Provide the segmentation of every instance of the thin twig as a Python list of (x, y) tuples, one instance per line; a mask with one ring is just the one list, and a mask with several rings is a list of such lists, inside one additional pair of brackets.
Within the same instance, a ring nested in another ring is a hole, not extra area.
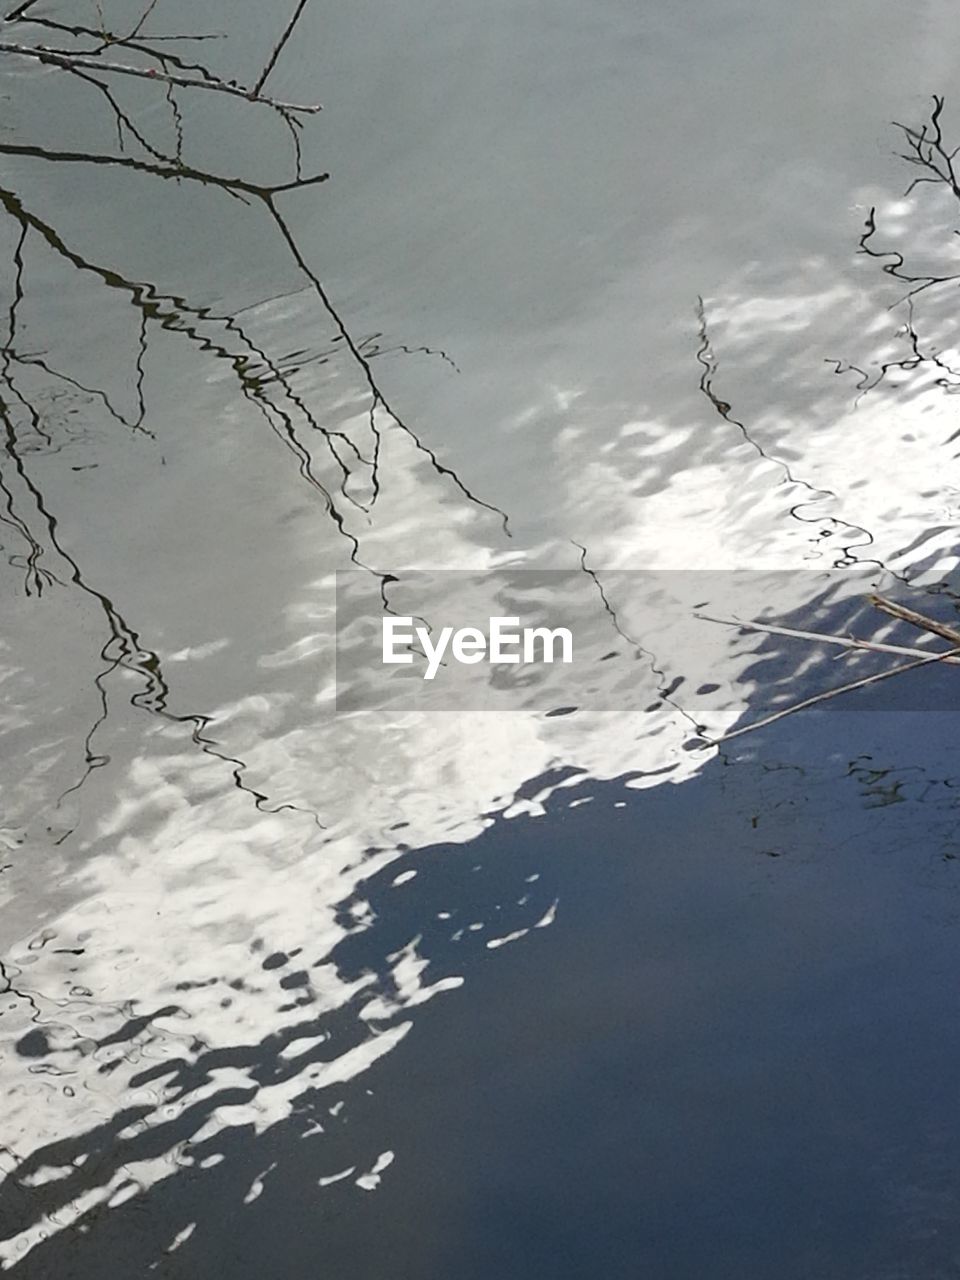
[(871, 604), (891, 616), (923, 630), (937, 635), (955, 644), (960, 644), (960, 630), (878, 595), (874, 594), (869, 597)]
[[(156, 40), (168, 38), (151, 36), (139, 41), (126, 38), (121, 46), (129, 52), (136, 52), (158, 60), (165, 71), (170, 65), (182, 72), (196, 72), (204, 79), (217, 84), (221, 79), (201, 62), (190, 62), (178, 54), (155, 49), (153, 45)], [(83, 36), (102, 41), (97, 50), (85, 50), (86, 56), (99, 56), (106, 48), (119, 47), (116, 38), (105, 32), (103, 28), (92, 28), (82, 24), (62, 22), (43, 16), (20, 19), (26, 23), (77, 37)], [(54, 49), (53, 52), (69, 53), (73, 51)], [(189, 37), (173, 36), (174, 40)]]
[(225, 93), (245, 100), (264, 104), (276, 109), (288, 112), (314, 114), (323, 109), (319, 104), (309, 105), (280, 102), (237, 85), (218, 80), (198, 79), (149, 68), (105, 61), (98, 57), (88, 57), (49, 50), (42, 47), (31, 47), (9, 42), (0, 42), (0, 51), (35, 59), (43, 63), (69, 69), (80, 68), (104, 73), (121, 74), (168, 83), (189, 88), (196, 88)]
[(59, 163), (81, 163), (125, 168), (169, 179), (188, 179), (234, 192), (244, 192), (266, 201), (274, 194), (327, 181), (330, 174), (322, 173), (281, 184), (266, 186), (241, 179), (212, 174), (181, 163), (166, 167), (128, 156), (58, 151), (27, 145), (0, 143), (0, 154), (17, 155), (43, 159)]
[[(157, 42), (180, 41), (202, 41), (217, 40), (226, 38), (226, 33), (218, 32), (214, 33), (190, 34), (181, 33), (141, 35), (141, 40), (152, 43)], [(125, 46), (131, 45), (131, 37), (125, 37), (122, 41), (114, 40), (110, 43), (121, 43)]]
[(927, 655), (921, 659), (900, 665), (883, 672), (875, 673), (858, 680), (813, 696), (718, 738), (710, 739), (704, 733), (704, 747), (718, 746), (751, 731), (764, 727), (787, 716), (837, 696), (923, 666), (941, 661), (956, 662), (960, 657), (960, 647), (943, 653)]
[[(72, 69), (68, 74), (96, 87), (105, 98), (114, 114), (119, 150), (125, 152), (124, 127), (128, 130), (133, 138), (155, 159), (172, 165), (176, 163), (175, 159), (161, 151), (151, 143), (122, 109), (108, 86), (94, 76), (78, 69)], [(172, 92), (172, 87), (168, 86), (168, 92)]]
[[(694, 615), (698, 619), (754, 631), (800, 639), (816, 641), (847, 648), (904, 656), (922, 657), (927, 659), (930, 655), (919, 649), (873, 641), (868, 641), (853, 637), (844, 637), (777, 626), (754, 621), (714, 617), (699, 613)], [(960, 659), (946, 658), (950, 664), (960, 664)], [(937, 656), (945, 658), (942, 654)]]
[(4, 17), (3, 21), (15, 21), (20, 19), (34, 4), (38, 3), (38, 0), (25, 0), (25, 2), (20, 4), (12, 11)]
[(262, 73), (254, 86), (253, 93), (259, 94), (267, 78), (275, 65), (282, 50), (289, 39), (297, 23), (307, 4), (307, 0), (300, 0), (286, 28), (274, 49)]
[[(149, 0), (148, 4), (135, 26), (126, 39), (133, 39), (140, 35), (143, 27), (159, 0)], [(118, 42), (123, 44), (123, 38)]]

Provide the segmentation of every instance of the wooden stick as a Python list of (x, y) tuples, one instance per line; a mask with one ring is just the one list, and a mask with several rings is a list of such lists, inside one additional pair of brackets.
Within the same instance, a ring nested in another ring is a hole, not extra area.
[(864, 640), (852, 637), (843, 637), (789, 628), (753, 621), (712, 617), (707, 614), (694, 614), (698, 619), (754, 631), (820, 642), (842, 647), (875, 652), (924, 658), (936, 657), (951, 664), (960, 664), (960, 657), (949, 657), (950, 652), (935, 655), (931, 655), (920, 649)]
[(298, 0), (297, 6), (290, 20), (281, 37), (272, 52), (263, 70), (254, 87), (254, 93), (259, 94), (278, 59), (284, 47), (290, 38), (296, 25), (306, 6), (307, 0)]
[(869, 597), (870, 603), (887, 614), (921, 629), (930, 632), (950, 641), (954, 644), (960, 644), (960, 630), (878, 595), (874, 594)]
[(824, 692), (782, 709), (766, 717), (735, 730), (719, 738), (710, 739), (703, 733), (705, 747), (718, 746), (744, 734), (768, 725), (786, 716), (810, 707), (826, 700), (907, 671), (940, 661), (956, 661), (960, 656), (960, 647), (943, 653), (928, 655), (919, 660), (903, 664), (883, 672), (873, 674), (850, 683)]
[(323, 109), (320, 105), (305, 105), (282, 102), (256, 93), (241, 86), (220, 80), (205, 80), (175, 74), (160, 70), (106, 61), (98, 57), (68, 54), (40, 47), (33, 47), (7, 42), (0, 42), (0, 51), (35, 59), (43, 63), (70, 69), (79, 69), (126, 75), (163, 82), (179, 86), (220, 92), (249, 101), (265, 104), (281, 111), (315, 114)]

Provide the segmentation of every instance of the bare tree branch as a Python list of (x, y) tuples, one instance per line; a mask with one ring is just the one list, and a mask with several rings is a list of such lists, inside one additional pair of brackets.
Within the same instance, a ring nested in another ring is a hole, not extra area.
[(156, 6), (158, 0), (149, 0), (147, 6), (134, 27), (129, 33), (129, 39), (135, 38), (141, 34), (143, 26)]
[[(369, 425), (375, 442), (372, 458), (344, 431), (325, 426), (283, 362), (245, 332), (235, 318), (87, 260), (63, 241), (55, 228), (24, 208), (14, 192), (0, 188), (0, 209), (20, 223), (21, 233), (14, 261), (17, 271), (8, 339), (0, 348), (0, 521), (24, 547), (15, 549), (17, 567), (25, 568), (27, 594), (40, 594), (50, 585), (80, 589), (99, 603), (107, 623), (107, 637), (100, 654), (103, 665), (96, 679), (98, 714), (84, 741), (84, 770), (79, 780), (61, 794), (58, 807), (110, 759), (93, 747), (108, 718), (108, 683), (116, 668), (127, 668), (141, 679), (131, 704), (187, 729), (197, 748), (229, 765), (235, 787), (249, 794), (262, 812), (306, 812), (321, 827), (318, 815), (293, 803), (275, 805), (245, 780), (246, 763), (220, 749), (206, 731), (212, 719), (204, 714), (176, 715), (168, 705), (169, 691), (159, 659), (99, 590), (90, 585), (58, 536), (58, 523), (23, 458), (36, 449), (35, 435), (45, 440), (51, 451), (63, 446), (44, 432), (48, 424), (40, 401), (32, 401), (32, 384), (39, 370), (101, 401), (112, 419), (153, 439), (146, 423), (144, 387), (148, 326), (176, 331), (232, 368), (244, 396), (296, 461), (300, 477), (314, 489), (347, 546), (351, 563), (377, 577), (384, 612), (391, 612), (387, 586), (397, 578), (366, 563), (347, 506), (367, 514), (379, 495), (380, 438), (392, 427), (406, 434), (440, 479), (452, 482), (467, 499), (499, 516), (509, 536), (506, 513), (477, 497), (390, 405), (369, 367), (374, 355), (417, 349), (404, 344), (381, 351), (376, 339), (356, 343), (303, 255), (274, 198), (281, 193), (325, 182), (327, 173), (302, 176), (299, 138), (304, 116), (320, 112), (320, 106), (289, 103), (262, 94), (263, 86), (292, 36), (307, 3), (299, 0), (253, 89), (155, 45), (160, 41), (195, 38), (141, 34), (158, 0), (140, 0), (138, 21), (125, 35), (109, 30), (100, 6), (90, 27), (34, 14), (35, 0), (26, 0), (0, 20), (16, 21), (59, 34), (65, 49), (0, 40), (0, 51), (51, 66), (91, 86), (107, 103), (119, 153), (53, 150), (25, 141), (0, 143), (0, 153), (57, 163), (100, 166), (215, 187), (234, 198), (263, 205), (338, 332), (329, 355), (346, 350), (361, 370), (369, 393)], [(129, 298), (139, 319), (135, 414), (121, 412), (103, 392), (62, 371), (17, 341), (17, 307), (22, 297), (23, 243), (35, 233), (64, 260)], [(273, 185), (215, 174), (183, 163), (184, 126), (178, 89), (200, 88), (264, 105), (280, 115), (293, 140), (296, 162), (294, 179)], [(163, 86), (173, 117), (175, 146), (152, 140), (114, 98), (112, 74), (156, 81)], [(321, 470), (307, 427), (327, 453)], [(133, 138), (144, 154), (125, 152)], [(361, 481), (363, 492), (354, 496), (355, 480)]]
[(329, 179), (329, 174), (323, 173), (277, 185), (267, 186), (241, 179), (220, 176), (182, 164), (175, 164), (167, 167), (131, 157), (93, 153), (58, 151), (25, 144), (0, 143), (0, 154), (20, 155), (62, 163), (79, 163), (126, 168), (169, 179), (186, 179), (236, 192), (243, 192), (266, 201), (274, 194), (323, 182)]
[(0, 51), (34, 59), (43, 63), (67, 69), (79, 68), (103, 73), (120, 74), (164, 82), (183, 87), (204, 89), (223, 93), (249, 101), (260, 103), (285, 112), (314, 114), (323, 109), (319, 104), (310, 105), (289, 103), (275, 100), (234, 84), (217, 79), (198, 79), (160, 70), (107, 61), (99, 57), (68, 53), (40, 47), (33, 47), (5, 41), (0, 43)]
[(286, 28), (282, 34), (254, 87), (253, 93), (259, 94), (265, 82), (276, 63), (282, 50), (289, 39), (307, 4), (307, 0), (298, 0), (297, 6)]
[(877, 594), (869, 596), (870, 603), (890, 616), (956, 644), (960, 644), (960, 631), (953, 627)]
[[(195, 71), (204, 79), (214, 83), (221, 79), (202, 63), (189, 61), (177, 54), (152, 48), (157, 41), (170, 40), (214, 39), (220, 36), (208, 35), (199, 36), (177, 35), (172, 37), (162, 36), (148, 36), (139, 41), (129, 37), (124, 39), (121, 48), (155, 58), (165, 68), (172, 66), (183, 72)], [(25, 17), (21, 22), (78, 37), (85, 36), (101, 41), (97, 49), (84, 51), (86, 55), (96, 55), (107, 47), (120, 44), (119, 39), (102, 28), (98, 30), (79, 23), (68, 23), (46, 17)], [(240, 87), (236, 82), (228, 82)]]
[(12, 11), (4, 17), (3, 21), (16, 21), (21, 19), (26, 13), (39, 0), (25, 0), (25, 2), (19, 5)]
[(851, 691), (882, 681), (891, 677), (932, 663), (954, 660), (960, 655), (960, 649), (954, 649), (945, 654), (933, 654), (916, 661), (903, 664), (812, 696), (715, 739), (704, 736), (704, 747), (715, 747), (747, 733), (764, 727), (790, 715)]

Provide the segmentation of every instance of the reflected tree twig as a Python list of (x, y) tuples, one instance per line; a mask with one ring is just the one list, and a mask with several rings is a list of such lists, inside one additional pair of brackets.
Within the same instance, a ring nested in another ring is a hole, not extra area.
[(284, 47), (289, 40), (297, 23), (306, 7), (308, 0), (298, 0), (296, 7), (286, 27), (268, 59), (263, 71), (254, 86), (253, 93), (259, 95), (265, 82), (275, 65)]
[[(157, 0), (151, 0), (126, 36), (109, 33), (100, 15), (100, 29), (33, 15), (33, 3), (22, 4), (5, 18), (96, 41), (96, 47), (74, 51), (0, 41), (0, 54), (28, 57), (70, 75), (95, 90), (110, 108), (118, 152), (72, 151), (13, 141), (0, 144), (0, 154), (62, 165), (83, 165), (202, 185), (265, 209), (337, 333), (336, 339), (360, 371), (369, 400), (368, 417), (374, 447), (369, 459), (347, 432), (323, 426), (284, 368), (240, 326), (235, 315), (221, 314), (94, 262), (70, 246), (54, 226), (29, 209), (13, 190), (0, 188), (0, 207), (20, 225), (16, 292), (0, 378), (12, 397), (0, 403), (7, 460), (12, 464), (16, 485), (0, 472), (0, 488), (7, 508), (0, 518), (28, 542), (26, 568), (28, 592), (38, 594), (49, 585), (74, 586), (98, 603), (109, 633), (99, 655), (104, 665), (95, 678), (99, 713), (84, 739), (85, 770), (81, 778), (62, 793), (58, 804), (81, 789), (94, 772), (110, 761), (107, 752), (94, 749), (94, 740), (109, 716), (108, 682), (118, 667), (134, 671), (142, 685), (130, 703), (190, 730), (191, 739), (202, 751), (230, 765), (234, 783), (265, 812), (304, 811), (294, 804), (275, 805), (245, 780), (245, 761), (221, 750), (207, 731), (212, 719), (202, 714), (179, 715), (169, 709), (169, 690), (156, 652), (144, 644), (107, 595), (90, 584), (59, 538), (57, 520), (25, 464), (12, 404), (20, 405), (38, 436), (45, 428), (31, 394), (15, 380), (15, 370), (42, 372), (99, 400), (114, 420), (153, 439), (146, 425), (144, 382), (150, 324), (183, 334), (201, 351), (228, 362), (243, 394), (295, 459), (300, 476), (314, 489), (349, 549), (350, 562), (378, 577), (383, 609), (392, 612), (386, 589), (397, 578), (366, 563), (340, 500), (362, 513), (370, 511), (380, 492), (380, 445), (385, 422), (405, 433), (438, 477), (451, 481), (468, 501), (498, 515), (508, 536), (507, 514), (476, 496), (391, 405), (372, 373), (370, 360), (382, 352), (355, 341), (315, 272), (310, 268), (275, 200), (281, 194), (326, 182), (328, 174), (302, 175), (298, 116), (315, 114), (319, 107), (285, 103), (260, 92), (301, 16), (306, 2), (297, 5), (253, 91), (175, 53), (155, 51), (142, 29)], [(28, 351), (15, 341), (16, 308), (22, 295), (23, 245), (34, 233), (64, 262), (124, 295), (138, 312), (139, 334), (135, 365), (136, 415), (119, 411), (108, 394), (58, 369), (45, 352)], [(269, 185), (208, 172), (183, 161), (184, 125), (175, 89), (202, 88), (266, 105), (281, 116), (293, 139), (297, 169), (293, 180)], [(172, 155), (153, 142), (118, 101), (105, 78), (113, 75), (160, 82), (173, 114), (176, 145)], [(304, 428), (321, 438), (339, 478), (338, 490), (325, 481), (303, 436)], [(103, 52), (118, 48), (160, 64), (140, 66), (106, 59)], [(351, 492), (351, 481), (366, 468), (372, 496), (364, 503)], [(145, 154), (128, 155), (125, 144), (132, 138)], [(450, 361), (446, 353), (423, 347), (422, 351)], [(413, 354), (418, 348), (399, 343), (394, 349)], [(42, 563), (44, 555), (52, 565), (67, 565), (60, 573)], [(39, 517), (41, 534), (31, 529)]]

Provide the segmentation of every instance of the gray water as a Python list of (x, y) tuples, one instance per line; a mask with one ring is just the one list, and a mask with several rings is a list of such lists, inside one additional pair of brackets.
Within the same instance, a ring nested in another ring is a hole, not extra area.
[[(695, 619), (697, 612), (927, 646), (863, 600), (874, 589), (954, 621), (956, 576), (957, 193), (922, 165), (894, 119), (943, 141), (941, 177), (960, 138), (950, 9), (943, 4), (334, 5), (308, 0), (264, 85), (271, 98), (325, 108), (296, 127), (301, 170), (288, 124), (263, 103), (103, 71), (113, 102), (87, 78), (0, 51), (0, 260), (3, 264), (0, 453), (0, 1266), (35, 1277), (566, 1276), (936, 1278), (960, 1272), (956, 1089), (958, 939), (955, 676), (946, 665), (889, 680), (711, 745), (771, 714), (896, 661)], [(437, 618), (470, 573), (572, 583), (595, 651), (577, 691), (551, 673), (466, 706), (426, 688), (411, 702), (345, 692), (336, 577), (346, 571), (389, 608)], [(159, 0), (135, 40), (248, 86), (257, 82), (290, 14), (245, 3), (196, 7)], [(98, 6), (38, 5), (0, 28), (0, 41), (95, 52)], [(103, 25), (127, 36), (143, 10), (104, 4)], [(95, 57), (146, 67), (154, 56), (115, 44)], [(152, 35), (223, 35), (150, 45)]]

